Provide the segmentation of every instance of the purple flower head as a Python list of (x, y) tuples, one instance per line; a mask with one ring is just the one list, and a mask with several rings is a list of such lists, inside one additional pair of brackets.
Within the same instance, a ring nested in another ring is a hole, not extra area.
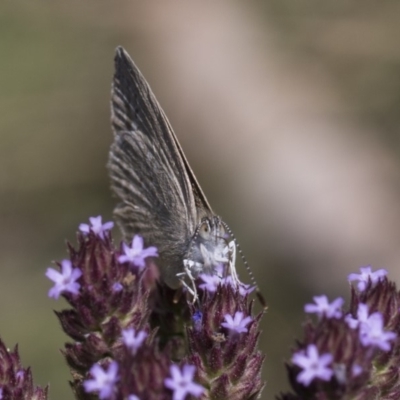
[(118, 379), (118, 364), (114, 361), (109, 364), (107, 371), (102, 368), (99, 364), (94, 364), (90, 370), (90, 374), (92, 375), (93, 379), (84, 381), (83, 384), (86, 392), (99, 392), (99, 398), (103, 400), (111, 397), (114, 391), (115, 385)]
[(0, 385), (0, 400), (3, 399), (7, 400), (11, 399), (24, 400), (22, 399), (37, 400), (47, 400), (47, 392), (48, 388), (41, 388), (38, 386), (34, 386), (32, 374), (30, 368), (22, 368), (21, 361), (16, 345), (13, 350), (7, 347), (4, 342), (0, 340), (0, 368), (1, 372)]
[(226, 328), (230, 330), (232, 332), (241, 333), (248, 332), (248, 328), (246, 327), (252, 320), (252, 318), (248, 316), (244, 318), (244, 313), (239, 311), (238, 311), (234, 314), (233, 318), (231, 315), (227, 314), (224, 316), (225, 321), (221, 325)]
[(387, 270), (383, 269), (380, 269), (372, 273), (371, 265), (366, 267), (360, 267), (360, 274), (352, 273), (348, 275), (348, 281), (350, 282), (354, 281), (358, 281), (357, 286), (358, 290), (361, 292), (365, 290), (370, 279), (373, 286), (383, 278), (387, 275)]
[(170, 366), (170, 371), (171, 377), (165, 379), (164, 383), (167, 388), (173, 391), (173, 400), (184, 400), (188, 394), (189, 394), (195, 397), (200, 397), (204, 392), (204, 388), (200, 385), (192, 381), (196, 370), (195, 366), (186, 364), (182, 368), (182, 372), (177, 365), (174, 364)]
[(377, 312), (371, 314), (366, 321), (360, 324), (360, 339), (361, 343), (365, 346), (373, 346), (377, 347), (382, 350), (387, 352), (391, 349), (391, 345), (390, 341), (396, 340), (397, 334), (394, 332), (388, 331), (384, 331), (383, 317), (381, 313)]
[(141, 399), (137, 396), (133, 394), (132, 394), (128, 396), (128, 400), (139, 400)]
[(107, 222), (103, 224), (102, 223), (102, 219), (101, 215), (96, 217), (89, 217), (90, 225), (86, 224), (83, 223), (79, 225), (79, 229), (82, 233), (87, 234), (91, 231), (97, 236), (103, 240), (104, 240), (104, 233), (109, 230), (113, 229), (114, 223), (112, 222)]
[(326, 295), (322, 295), (320, 296), (314, 296), (313, 298), (316, 304), (306, 304), (304, 308), (306, 313), (315, 313), (321, 318), (324, 316), (328, 318), (340, 318), (342, 315), (341, 308), (344, 302), (344, 300), (340, 297), (336, 299), (330, 304)]
[(82, 273), (78, 268), (72, 268), (72, 264), (70, 260), (61, 260), (61, 273), (52, 268), (48, 268), (46, 272), (46, 277), (53, 281), (56, 284), (49, 290), (48, 295), (51, 298), (58, 299), (62, 292), (69, 292), (76, 295), (79, 294), (80, 284), (75, 281), (81, 277)]
[(333, 374), (332, 368), (327, 367), (333, 362), (333, 356), (329, 353), (322, 354), (320, 357), (317, 347), (313, 344), (309, 344), (306, 350), (300, 351), (294, 354), (292, 358), (292, 363), (298, 366), (303, 370), (297, 375), (297, 381), (305, 386), (309, 386), (312, 381), (316, 378), (326, 381), (330, 380)]
[(123, 341), (126, 347), (127, 347), (131, 350), (132, 354), (135, 354), (144, 341), (148, 335), (145, 331), (137, 331), (136, 332), (134, 328), (128, 328), (130, 329), (123, 330), (122, 333)]
[(123, 248), (124, 254), (118, 257), (118, 261), (121, 263), (127, 262), (134, 265), (140, 269), (143, 269), (145, 266), (145, 259), (148, 257), (157, 257), (158, 255), (157, 248), (152, 246), (148, 247), (149, 248), (144, 248), (143, 238), (139, 235), (135, 235), (132, 241), (132, 246), (130, 247), (123, 242)]

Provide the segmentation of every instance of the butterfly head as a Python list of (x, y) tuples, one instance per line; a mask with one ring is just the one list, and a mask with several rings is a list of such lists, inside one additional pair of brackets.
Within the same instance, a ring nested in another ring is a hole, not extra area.
[(192, 273), (196, 276), (201, 273), (213, 274), (216, 268), (222, 263), (228, 263), (227, 252), (228, 240), (229, 236), (226, 231), (223, 221), (218, 216), (213, 216), (211, 217), (204, 217), (198, 225), (190, 245), (187, 258), (193, 261)]

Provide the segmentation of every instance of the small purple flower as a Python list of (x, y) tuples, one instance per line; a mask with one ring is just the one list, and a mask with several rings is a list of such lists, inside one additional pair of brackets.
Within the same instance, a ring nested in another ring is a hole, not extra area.
[(319, 356), (318, 350), (315, 344), (310, 344), (305, 351), (301, 351), (294, 354), (292, 358), (292, 362), (304, 370), (296, 377), (297, 381), (305, 386), (309, 386), (309, 385), (315, 377), (326, 381), (330, 380), (333, 374), (332, 368), (327, 367), (333, 362), (333, 357), (330, 353), (326, 353)]
[(345, 321), (351, 329), (356, 329), (358, 327), (359, 323), (358, 319), (354, 318), (353, 318), (351, 314), (347, 314), (344, 319)]
[(204, 283), (200, 284), (199, 288), (212, 293), (216, 291), (218, 287), (222, 280), (221, 277), (216, 274), (212, 275), (206, 274), (201, 274), (200, 273), (199, 278), (203, 280)]
[(192, 317), (193, 321), (195, 324), (201, 322), (203, 315), (201, 311), (197, 310), (198, 311), (195, 311)]
[(315, 313), (321, 318), (324, 316), (328, 318), (340, 318), (342, 315), (341, 308), (344, 302), (344, 300), (340, 297), (336, 299), (330, 304), (326, 295), (322, 295), (320, 296), (314, 296), (313, 298), (316, 304), (306, 304), (304, 308), (306, 313)]
[(118, 364), (114, 361), (109, 364), (107, 372), (98, 364), (94, 364), (90, 370), (90, 373), (93, 377), (93, 379), (84, 381), (83, 384), (86, 392), (99, 392), (99, 397), (101, 400), (110, 398), (113, 393), (116, 383), (118, 379)]
[[(19, 369), (21, 370), (17, 371), (16, 376), (17, 381), (22, 382), (22, 381), (25, 377), (25, 371), (23, 369)], [(0, 399), (1, 400), (1, 397)]]
[(104, 233), (109, 230), (113, 229), (114, 223), (112, 222), (107, 222), (103, 224), (102, 223), (102, 219), (101, 215), (96, 217), (90, 217), (89, 220), (91, 225), (85, 224), (83, 224), (83, 223), (79, 225), (79, 229), (82, 233), (87, 234), (91, 231), (97, 236), (103, 240), (104, 240)]
[(165, 386), (169, 389), (173, 391), (173, 400), (184, 400), (188, 394), (189, 394), (195, 397), (200, 397), (204, 392), (204, 388), (200, 385), (192, 381), (196, 370), (195, 366), (189, 365), (187, 364), (183, 365), (182, 372), (177, 365), (174, 364), (170, 366), (170, 370), (171, 378), (166, 378), (164, 382)]
[(370, 279), (373, 286), (377, 283), (384, 277), (387, 275), (387, 270), (383, 269), (380, 269), (372, 273), (371, 265), (366, 267), (360, 267), (360, 274), (352, 273), (348, 275), (348, 281), (350, 282), (354, 281), (358, 281), (357, 286), (358, 290), (361, 292), (365, 290)]
[(137, 396), (133, 394), (132, 394), (128, 396), (128, 400), (139, 400), (141, 399)]
[(132, 354), (135, 354), (144, 341), (148, 335), (145, 331), (141, 331), (141, 330), (136, 332), (134, 328), (128, 328), (130, 329), (123, 330), (122, 333), (123, 341), (126, 346), (127, 347), (131, 350)]
[(246, 295), (251, 293), (255, 288), (256, 287), (240, 282), (235, 282), (231, 275), (221, 279), (221, 283), (224, 285), (231, 286), (234, 290), (239, 289), (239, 292), (241, 296), (246, 296)]
[(123, 290), (123, 285), (119, 282), (115, 282), (112, 286), (112, 290), (115, 292), (119, 292), (119, 291)]
[(203, 316), (202, 312), (198, 310), (193, 314), (192, 318), (193, 324), (195, 329), (198, 330), (201, 328), (201, 324)]
[(3, 398), (3, 388), (0, 387), (0, 400), (4, 399)]
[(357, 315), (357, 319), (351, 317), (351, 315), (346, 315), (345, 320), (352, 329), (359, 327), (360, 339), (361, 343), (365, 346), (375, 346), (384, 351), (389, 351), (391, 347), (390, 341), (396, 339), (397, 334), (393, 332), (383, 330), (384, 326), (383, 316), (380, 312), (376, 312), (369, 315), (369, 309), (367, 304), (360, 303), (358, 306)]
[(251, 284), (246, 284), (240, 283), (239, 286), (239, 292), (241, 296), (245, 296), (251, 293), (255, 290), (256, 287), (254, 286), (249, 285)]
[(48, 295), (51, 298), (58, 299), (62, 292), (69, 292), (76, 295), (79, 294), (80, 284), (75, 281), (80, 278), (82, 274), (81, 270), (77, 268), (72, 268), (72, 264), (70, 260), (61, 260), (61, 273), (52, 268), (48, 268), (46, 272), (46, 277), (53, 281), (56, 284), (49, 290)]
[(256, 288), (253, 286), (244, 284), (240, 282), (238, 284), (233, 280), (232, 276), (229, 276), (222, 278), (222, 272), (223, 274), (222, 268), (219, 269), (217, 268), (214, 274), (200, 274), (199, 278), (203, 280), (204, 283), (200, 284), (199, 288), (209, 292), (214, 293), (217, 289), (220, 284), (230, 286), (235, 289), (239, 289), (240, 295), (244, 296), (252, 292)]
[(121, 263), (129, 262), (128, 263), (132, 264), (141, 269), (145, 267), (145, 258), (150, 257), (157, 257), (158, 255), (157, 248), (152, 246), (145, 249), (143, 245), (143, 239), (140, 235), (135, 235), (132, 241), (132, 247), (130, 247), (123, 242), (123, 248), (124, 254), (119, 256), (117, 260)]
[(361, 323), (365, 323), (368, 319), (368, 305), (366, 304), (361, 303), (358, 305), (357, 314), (357, 318), (354, 318), (349, 314), (345, 316), (345, 320), (351, 329), (356, 329), (359, 325)]
[(233, 318), (231, 315), (227, 314), (224, 316), (225, 320), (221, 325), (226, 328), (232, 331), (232, 332), (241, 333), (248, 332), (248, 328), (246, 327), (252, 320), (252, 318), (248, 316), (244, 319), (244, 313), (239, 311), (238, 311), (234, 314)]
[(352, 367), (352, 376), (354, 377), (358, 376), (362, 373), (363, 369), (360, 365), (356, 364), (355, 363)]
[(389, 342), (397, 338), (397, 333), (389, 331), (384, 331), (383, 317), (381, 313), (375, 312), (368, 317), (367, 321), (361, 323), (360, 328), (360, 339), (361, 343), (365, 346), (375, 346), (382, 350), (387, 352), (391, 349), (391, 345)]

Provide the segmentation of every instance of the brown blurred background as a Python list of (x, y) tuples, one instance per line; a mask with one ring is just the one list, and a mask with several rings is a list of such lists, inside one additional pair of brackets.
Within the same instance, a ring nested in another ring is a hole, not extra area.
[[(365, 264), (387, 268), (394, 279), (399, 279), (400, 187), (399, 107), (400, 103), (400, 2), (285, 0), (242, 2), (233, 0), (153, 1), (3, 0), (0, 9), (0, 278), (1, 336), (10, 348), (18, 342), (24, 365), (32, 365), (36, 384), (50, 384), (51, 399), (72, 399), (67, 383), (69, 373), (58, 350), (66, 340), (52, 311), (65, 305), (46, 298), (50, 284), (43, 275), (52, 260), (65, 258), (65, 239), (74, 241), (78, 224), (99, 213), (109, 220), (114, 203), (109, 191), (105, 166), (111, 138), (109, 104), (114, 48), (122, 44), (142, 70), (167, 113), (194, 170), (214, 209), (228, 222), (238, 238), (269, 304), (269, 312), (265, 315), (261, 345), (267, 356), (263, 373), (268, 382), (262, 399), (269, 399), (287, 387), (283, 362), (288, 358), (294, 338), (301, 336), (302, 306), (317, 294), (348, 297), (347, 274)], [(241, 268), (242, 280), (249, 280)]]

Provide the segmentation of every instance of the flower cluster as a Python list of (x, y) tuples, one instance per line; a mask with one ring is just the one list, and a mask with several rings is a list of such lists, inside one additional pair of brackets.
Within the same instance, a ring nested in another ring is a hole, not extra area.
[(203, 292), (200, 302), (206, 306), (199, 312), (192, 308), (192, 313), (194, 321), (193, 325), (187, 329), (190, 356), (186, 360), (197, 367), (199, 376), (199, 382), (210, 389), (208, 394), (210, 399), (249, 399), (257, 398), (265, 383), (261, 380), (261, 369), (264, 357), (256, 348), (257, 342), (260, 334), (258, 326), (262, 313), (253, 318), (251, 316), (252, 303), (248, 304), (247, 297), (242, 295), (239, 290), (227, 285), (220, 285), (216, 292)]
[(22, 368), (17, 347), (11, 352), (0, 339), (0, 399), (5, 400), (47, 400), (47, 387), (43, 389), (33, 385), (32, 375), (29, 368)]
[[(71, 386), (77, 399), (123, 400), (254, 399), (259, 397), (264, 385), (260, 375), (264, 357), (256, 348), (260, 333), (258, 326), (263, 313), (253, 315), (253, 302), (248, 299), (253, 288), (226, 274), (222, 264), (213, 275), (201, 274), (195, 282), (196, 289), (192, 292), (184, 287), (176, 291), (161, 283), (156, 265), (159, 250), (152, 246), (146, 247), (143, 238), (136, 234), (128, 244), (114, 245), (111, 235), (112, 222), (102, 223), (101, 217), (90, 218), (90, 224), (80, 224), (77, 249), (68, 244), (69, 258), (58, 263), (58, 269), (47, 268), (46, 276), (54, 283), (48, 294), (52, 298), (64, 297), (71, 308), (56, 313), (63, 329), (71, 339), (62, 351), (72, 372)], [(331, 301), (324, 295), (314, 297), (313, 302), (305, 305), (304, 312), (317, 316), (308, 318), (304, 327), (304, 337), (297, 345), (287, 366), (292, 392), (279, 395), (279, 400), (334, 399), (400, 399), (400, 293), (393, 282), (388, 281), (386, 270), (373, 271), (370, 267), (362, 267), (360, 273), (348, 275), (351, 286), (351, 301), (348, 309), (343, 309), (344, 301), (341, 297)], [(17, 349), (10, 352), (0, 340), (0, 400), (47, 400), (47, 388), (34, 387), (30, 370), (21, 367)]]
[(371, 267), (362, 267), (359, 274), (350, 274), (348, 278), (349, 282), (356, 282), (356, 288), (351, 287), (351, 300), (349, 310), (345, 312), (342, 308), (344, 301), (340, 297), (330, 303), (326, 296), (314, 296), (314, 304), (307, 304), (304, 309), (308, 313), (316, 313), (319, 319), (315, 322), (307, 320), (304, 337), (293, 354), (291, 361), (287, 366), (291, 385), (294, 393), (282, 394), (280, 400), (311, 399), (367, 399), (371, 398), (400, 399), (400, 341), (400, 294), (393, 283), (387, 279), (385, 270), (372, 271)]
[(206, 280), (200, 279), (197, 283), (199, 296), (195, 301), (183, 290), (174, 291), (158, 280), (159, 275), (156, 265), (158, 251), (154, 246), (146, 247), (142, 237), (136, 234), (130, 245), (123, 243), (118, 249), (114, 246), (110, 231), (112, 223), (102, 223), (101, 217), (90, 218), (90, 224), (80, 224), (77, 250), (69, 244), (69, 258), (58, 263), (59, 270), (49, 268), (45, 274), (54, 284), (49, 293), (49, 297), (56, 298), (63, 296), (71, 307), (57, 314), (63, 328), (72, 340), (63, 351), (73, 375), (72, 387), (77, 399), (92, 399), (94, 394), (103, 400), (157, 400), (184, 400), (190, 398), (212, 399), (227, 398), (234, 400), (256, 398), (264, 386), (261, 376), (263, 357), (256, 347), (259, 335), (258, 326), (261, 315), (252, 316), (252, 303), (248, 299), (249, 287), (240, 283), (235, 284), (225, 276), (214, 286), (200, 287)]

